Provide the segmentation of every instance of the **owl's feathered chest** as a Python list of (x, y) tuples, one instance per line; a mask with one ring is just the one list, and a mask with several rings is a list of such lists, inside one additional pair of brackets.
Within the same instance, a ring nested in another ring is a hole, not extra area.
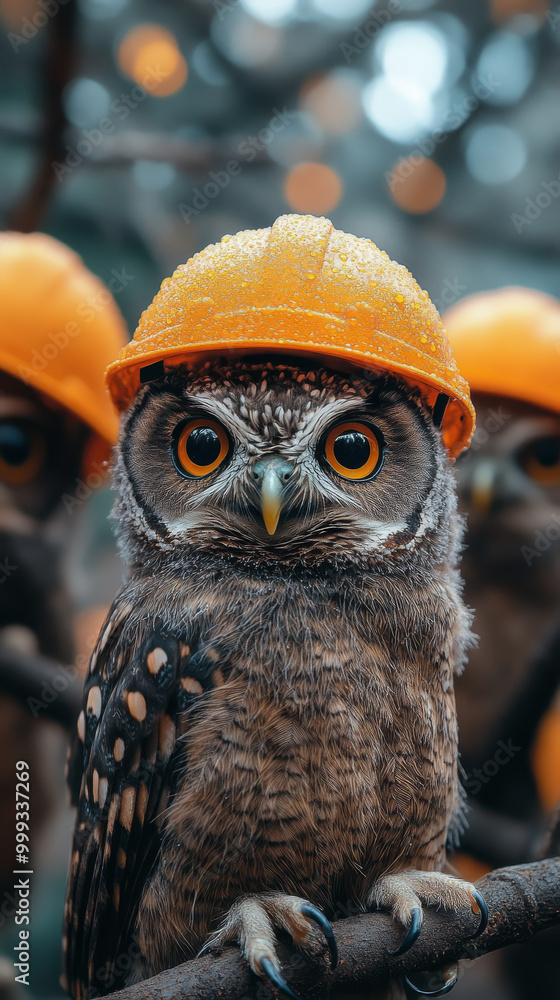
[[(174, 863), (177, 841), (194, 872), (205, 872), (219, 854), (228, 873), (232, 893), (247, 891), (247, 877), (258, 890), (292, 878), (294, 891), (308, 880), (327, 906), (337, 880), (357, 896), (356, 871), (360, 867), (364, 884), (403, 855), (418, 864), (418, 835), (436, 807), (440, 850), (453, 808), (456, 774), (456, 741), (452, 684), (451, 636), (456, 615), (451, 589), (417, 588), (412, 599), (405, 581), (374, 580), (359, 589), (348, 582), (198, 578), (194, 587), (179, 580), (167, 585), (160, 615), (171, 632), (184, 635), (190, 650), (183, 677), (184, 704), (180, 783), (167, 820), (168, 853), (163, 842), (163, 865)], [(240, 857), (253, 859), (238, 887), (235, 874)]]

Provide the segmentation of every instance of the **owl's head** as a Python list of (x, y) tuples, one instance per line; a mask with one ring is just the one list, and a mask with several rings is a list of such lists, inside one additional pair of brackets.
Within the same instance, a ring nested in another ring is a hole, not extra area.
[(232, 363), (222, 360), (201, 362), (200, 368), (181, 366), (142, 388), (123, 420), (116, 462), (117, 503), (115, 514), (125, 559), (138, 570), (155, 564), (198, 559), (233, 560), (252, 565), (375, 565), (385, 572), (403, 571), (414, 555), (414, 567), (446, 560), (455, 543), (454, 496), (448, 458), (433, 420), (418, 391), (390, 375), (302, 367), (304, 360), (247, 358)]

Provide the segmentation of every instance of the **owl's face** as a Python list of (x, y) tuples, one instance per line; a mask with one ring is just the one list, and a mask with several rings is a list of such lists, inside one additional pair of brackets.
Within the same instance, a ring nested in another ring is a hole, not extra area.
[(83, 424), (53, 404), (48, 406), (35, 390), (5, 373), (0, 371), (0, 531), (26, 533), (45, 522), (61, 504), (61, 498), (65, 490), (70, 490), (78, 474), (87, 432)]
[[(558, 538), (560, 534), (560, 416), (519, 401), (477, 393), (473, 398), (477, 413), (477, 427), (471, 447), (456, 463), (460, 507), (468, 515), (469, 545), (465, 560), (468, 574), (469, 565), (487, 581), (493, 578), (508, 589), (524, 587), (534, 589), (536, 581), (549, 573), (552, 564), (557, 564)], [(530, 549), (536, 554), (532, 559)]]
[(417, 392), (389, 376), (351, 374), (250, 360), (211, 368), (209, 362), (194, 372), (182, 367), (142, 389), (123, 423), (117, 463), (117, 482), (120, 494), (115, 513), (125, 542), (144, 540), (143, 559), (149, 547), (168, 552), (209, 551), (248, 561), (293, 561), (395, 559), (435, 532), (449, 507), (450, 477), (439, 435)]

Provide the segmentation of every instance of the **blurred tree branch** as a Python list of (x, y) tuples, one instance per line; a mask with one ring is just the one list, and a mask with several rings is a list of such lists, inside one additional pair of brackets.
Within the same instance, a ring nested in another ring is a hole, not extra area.
[(71, 730), (75, 725), (81, 706), (83, 683), (83, 678), (73, 667), (67, 666), (62, 667), (51, 659), (38, 655), (32, 656), (9, 649), (1, 649), (0, 654), (0, 692), (13, 698), (25, 705), (35, 718), (52, 720)]
[[(496, 870), (477, 882), (477, 887), (485, 898), (490, 916), (488, 928), (479, 938), (472, 938), (478, 918), (468, 911), (456, 914), (426, 910), (422, 933), (412, 949), (401, 957), (390, 957), (387, 947), (395, 947), (402, 937), (402, 930), (384, 913), (362, 914), (337, 921), (334, 926), (340, 953), (338, 968), (332, 974), (320, 956), (315, 960), (294, 952), (281, 944), (278, 949), (284, 976), (290, 987), (302, 996), (325, 997), (330, 991), (349, 990), (381, 985), (394, 978), (420, 970), (440, 968), (458, 959), (473, 959), (486, 953), (524, 940), (538, 932), (560, 922), (560, 857), (534, 863)], [(262, 983), (250, 973), (235, 949), (229, 949), (219, 957), (205, 956), (164, 972), (153, 978), (113, 994), (115, 1000), (208, 1000), (222, 996), (232, 1000), (242, 1000), (261, 995)]]
[(62, 99), (64, 87), (73, 77), (75, 56), (76, 0), (69, 0), (65, 5), (60, 5), (55, 16), (50, 16), (47, 28), (47, 48), (42, 85), (45, 96), (45, 122), (41, 132), (38, 167), (30, 186), (8, 220), (7, 228), (25, 232), (29, 232), (37, 228), (46, 211), (51, 193), (57, 181), (52, 162), (64, 159), (64, 141), (67, 122)]

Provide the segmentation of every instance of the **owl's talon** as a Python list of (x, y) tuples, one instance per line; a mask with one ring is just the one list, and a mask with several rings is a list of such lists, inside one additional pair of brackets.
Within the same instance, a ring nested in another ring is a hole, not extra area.
[[(471, 891), (471, 895), (481, 915), (479, 925), (473, 937), (477, 937), (481, 935), (488, 925), (488, 921), (489, 919), (487, 906), (482, 896), (474, 887)], [(473, 904), (473, 913), (478, 912)]]
[(338, 963), (338, 949), (336, 939), (331, 924), (322, 912), (312, 904), (306, 903), (300, 907), (300, 912), (311, 920), (315, 921), (322, 931), (327, 942), (331, 959), (331, 969), (334, 970)]
[(388, 954), (392, 956), (399, 956), (404, 954), (413, 946), (419, 935), (422, 927), (423, 919), (423, 915), (421, 907), (414, 907), (411, 912), (410, 924), (403, 940), (399, 946), (395, 949), (387, 949)]
[(270, 958), (265, 956), (260, 959), (260, 966), (264, 975), (280, 992), (294, 1000), (300, 1000), (299, 996), (291, 990), (278, 971)]

